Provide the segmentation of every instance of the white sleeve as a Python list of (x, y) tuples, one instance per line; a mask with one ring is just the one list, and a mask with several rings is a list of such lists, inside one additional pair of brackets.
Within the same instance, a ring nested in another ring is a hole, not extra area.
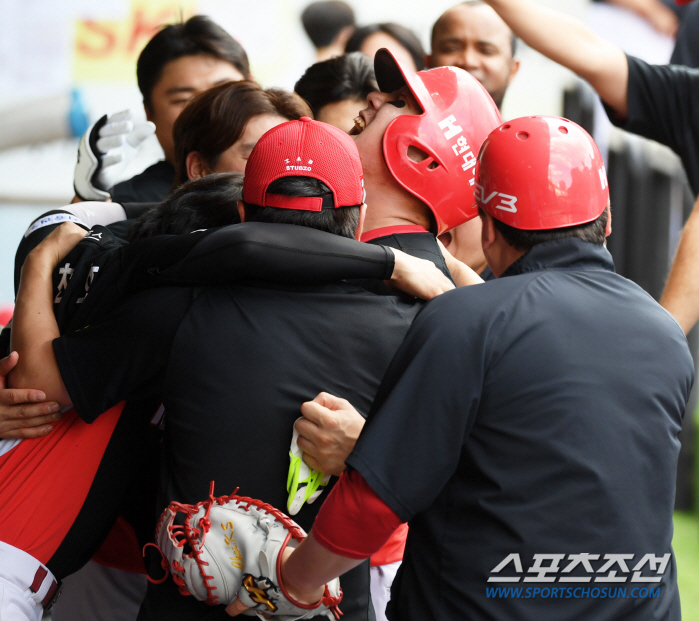
[(126, 219), (126, 214), (124, 209), (120, 204), (111, 202), (85, 201), (67, 205), (60, 208), (60, 212), (42, 216), (34, 221), (24, 234), (25, 238), (37, 230), (44, 227), (70, 221), (84, 226), (89, 229), (96, 225), (106, 225)]

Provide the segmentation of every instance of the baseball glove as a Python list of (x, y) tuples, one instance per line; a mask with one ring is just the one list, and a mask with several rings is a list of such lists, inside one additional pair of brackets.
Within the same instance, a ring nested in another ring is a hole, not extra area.
[[(322, 599), (314, 605), (303, 604), (291, 598), (280, 581), (279, 572), (283, 550), (289, 545), (295, 548), (307, 535), (294, 521), (270, 505), (254, 499), (236, 495), (238, 489), (230, 496), (214, 497), (212, 481), (208, 499), (195, 505), (172, 502), (161, 516), (156, 529), (157, 546), (163, 556), (162, 564), (164, 569), (171, 574), (182, 595), (190, 595), (210, 605), (227, 605), (239, 598), (243, 604), (251, 608), (243, 614), (263, 618), (271, 615), (290, 621), (322, 615), (330, 619), (339, 619), (340, 613), (338, 606), (342, 596), (338, 578), (326, 585)], [(184, 524), (176, 523), (177, 514), (184, 514)]]

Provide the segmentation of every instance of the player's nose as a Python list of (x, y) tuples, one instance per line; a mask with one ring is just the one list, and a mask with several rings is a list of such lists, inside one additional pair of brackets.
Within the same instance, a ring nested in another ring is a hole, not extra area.
[(374, 91), (369, 94), (367, 98), (368, 103), (368, 107), (373, 110), (379, 110), (390, 98), (390, 94)]

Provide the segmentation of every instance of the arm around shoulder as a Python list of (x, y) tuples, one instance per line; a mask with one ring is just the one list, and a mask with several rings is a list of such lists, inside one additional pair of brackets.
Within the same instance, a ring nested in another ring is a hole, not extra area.
[(522, 39), (525, 43), (545, 56), (569, 69), (590, 83), (605, 103), (612, 107), (620, 117), (625, 117), (627, 109), (628, 64), (624, 53), (620, 48), (601, 38), (582, 22), (559, 11), (545, 7), (531, 0), (485, 0), (509, 26), (515, 35)]

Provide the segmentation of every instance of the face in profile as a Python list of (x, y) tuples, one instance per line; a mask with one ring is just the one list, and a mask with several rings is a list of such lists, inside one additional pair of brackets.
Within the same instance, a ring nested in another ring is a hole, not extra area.
[(315, 116), (316, 120), (327, 123), (347, 132), (353, 127), (354, 120), (359, 114), (368, 104), (368, 100), (352, 99), (346, 99), (340, 101), (329, 103), (320, 108)]
[(482, 83), (500, 109), (507, 87), (519, 68), (519, 61), (514, 59), (512, 53), (512, 34), (508, 27), (492, 8), (484, 4), (475, 6), (459, 5), (446, 12), (435, 25), (432, 43), (432, 53), (428, 60), (431, 67), (454, 66), (466, 70)]
[(173, 133), (173, 125), (186, 104), (196, 95), (216, 85), (230, 81), (238, 81), (246, 79), (239, 70), (228, 62), (206, 55), (182, 56), (166, 64), (160, 78), (152, 90), (150, 105), (146, 106), (146, 117), (156, 125), (156, 135), (168, 161), (175, 164)]
[(267, 131), (288, 120), (280, 115), (268, 114), (252, 116), (248, 121), (239, 139), (227, 149), (221, 153), (214, 164), (205, 161), (201, 155), (196, 151), (187, 155), (187, 171), (189, 179), (196, 179), (212, 173), (229, 172), (244, 173), (248, 158), (252, 150), (259, 140)]
[(384, 134), (391, 121), (400, 115), (409, 114), (420, 114), (422, 110), (407, 86), (392, 93), (371, 92), (368, 98), (368, 104), (354, 120), (354, 126), (350, 132), (354, 139), (360, 154), (365, 174), (370, 174), (371, 168), (378, 166), (385, 167), (382, 143)]

